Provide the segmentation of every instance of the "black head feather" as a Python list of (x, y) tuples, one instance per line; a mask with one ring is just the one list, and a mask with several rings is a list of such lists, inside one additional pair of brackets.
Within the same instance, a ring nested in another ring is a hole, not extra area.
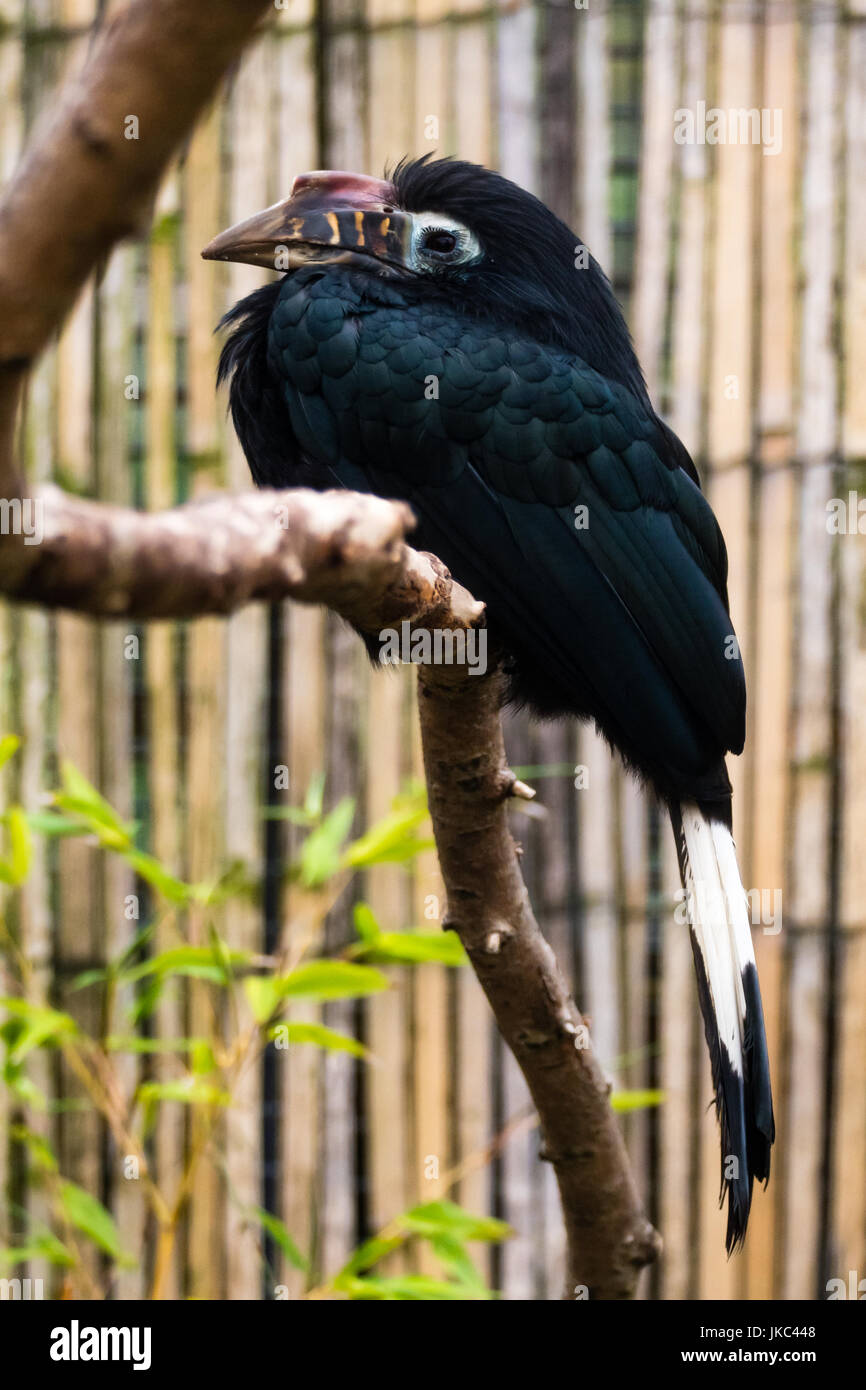
[(502, 311), (510, 321), (536, 338), (575, 354), (608, 377), (622, 383), (645, 404), (649, 404), (644, 380), (620, 306), (605, 275), (578, 236), (536, 197), (497, 173), (478, 165), (449, 158), (435, 159), (428, 155), (416, 160), (403, 159), (388, 176), (394, 184), (397, 204), (407, 212), (438, 211), (458, 220), (477, 235), (485, 254), (481, 261), (454, 269), (453, 279), (459, 282), (464, 306), (473, 299), (481, 312)]

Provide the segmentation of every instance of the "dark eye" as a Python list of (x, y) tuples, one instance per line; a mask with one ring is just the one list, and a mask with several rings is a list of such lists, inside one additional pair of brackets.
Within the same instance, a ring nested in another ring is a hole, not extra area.
[(432, 228), (424, 233), (421, 244), (423, 250), (436, 255), (449, 255), (457, 248), (458, 242), (456, 235), (448, 230)]

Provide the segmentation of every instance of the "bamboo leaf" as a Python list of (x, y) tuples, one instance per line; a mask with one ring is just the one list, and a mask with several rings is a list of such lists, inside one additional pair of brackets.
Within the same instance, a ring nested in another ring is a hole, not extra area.
[(52, 1173), (57, 1171), (58, 1165), (56, 1157), (49, 1141), (43, 1136), (33, 1131), (23, 1124), (15, 1124), (10, 1129), (10, 1135), (13, 1140), (24, 1145), (27, 1149), (36, 1167), (43, 1173)]
[(349, 948), (352, 957), (380, 964), (413, 964), (433, 962), (452, 967), (459, 967), (468, 964), (468, 959), (458, 936), (451, 931), (431, 933), (430, 932), (407, 932), (381, 933), (373, 940), (362, 942)]
[(335, 1280), (335, 1287), (348, 1294), (350, 1299), (358, 1301), (490, 1301), (496, 1296), (485, 1288), (466, 1284), (441, 1281), (428, 1276), (408, 1274), (389, 1278), (374, 1276), (340, 1279), (339, 1284)]
[(77, 1025), (70, 1015), (44, 1006), (34, 1004), (28, 1000), (16, 996), (0, 998), (0, 1004), (11, 1017), (1, 1028), (9, 1049), (9, 1059), (13, 1065), (18, 1065), (30, 1051), (47, 1043), (56, 1041), (62, 1036), (77, 1033)]
[(381, 929), (372, 908), (365, 902), (357, 902), (353, 909), (353, 919), (356, 931), (363, 942), (374, 942), (381, 934)]
[(362, 1058), (368, 1056), (368, 1051), (359, 1040), (319, 1024), (302, 1022), (283, 1022), (275, 1025), (269, 1030), (269, 1037), (274, 1038), (278, 1036), (290, 1044), (311, 1044), (329, 1051), (344, 1052)]
[(5, 735), (0, 738), (0, 768), (2, 768), (17, 751), (21, 745), (21, 739), (15, 735)]
[(505, 1222), (491, 1217), (479, 1217), (446, 1200), (439, 1200), (415, 1206), (398, 1219), (407, 1230), (426, 1238), (444, 1235), (463, 1241), (497, 1242), (508, 1238), (512, 1233), (510, 1226)]
[(130, 846), (124, 851), (123, 856), (137, 874), (147, 882), (171, 903), (178, 905), (186, 905), (196, 897), (195, 887), (180, 880), (168, 872), (154, 856)]
[(348, 833), (354, 816), (355, 804), (353, 798), (344, 798), (306, 838), (300, 854), (300, 876), (304, 885), (311, 888), (321, 886), (339, 870), (341, 863), (341, 849)]
[(59, 1199), (62, 1210), (67, 1220), (116, 1261), (127, 1267), (132, 1267), (137, 1263), (122, 1249), (118, 1232), (113, 1217), (99, 1201), (84, 1189), (69, 1180), (62, 1180), (59, 1187)]
[(71, 811), (91, 823), (92, 827), (110, 832), (110, 840), (118, 846), (131, 841), (131, 827), (126, 825), (112, 806), (77, 768), (67, 759), (61, 765), (63, 790), (55, 794), (54, 801), (61, 811)]
[(281, 997), (277, 979), (269, 976), (249, 976), (243, 980), (243, 989), (255, 1021), (259, 1024), (264, 1024), (270, 1019), (280, 1003)]
[(189, 1075), (181, 1079), (164, 1082), (146, 1082), (139, 1086), (136, 1095), (144, 1107), (151, 1108), (156, 1102), (171, 1101), (186, 1104), (201, 1104), (215, 1106), (228, 1106), (232, 1101), (229, 1093), (199, 1076)]
[(50, 811), (30, 813), (26, 816), (28, 824), (32, 832), (51, 838), (77, 836), (88, 833), (89, 828), (76, 818), (66, 817), (54, 811)]
[(302, 997), (329, 999), (359, 997), (378, 992), (389, 987), (387, 977), (377, 970), (370, 967), (341, 960), (335, 961), (321, 960), (303, 964), (286, 976), (276, 978), (281, 998)]
[(221, 958), (211, 946), (196, 946), (184, 945), (170, 948), (123, 972), (119, 977), (126, 984), (153, 974), (165, 978), (175, 975), (181, 975), (204, 979), (226, 985), (232, 966), (246, 964), (250, 958), (250, 952), (237, 950), (226, 951)]
[(258, 1206), (253, 1206), (247, 1209), (248, 1215), (256, 1220), (272, 1238), (285, 1256), (292, 1267), (305, 1272), (309, 1267), (309, 1262), (301, 1252), (282, 1221), (273, 1214)]
[(61, 1242), (51, 1232), (32, 1238), (24, 1247), (0, 1249), (0, 1267), (10, 1268), (39, 1259), (45, 1259), (55, 1266), (71, 1268), (75, 1263), (74, 1257)]
[(413, 798), (408, 806), (399, 806), (347, 847), (343, 861), (354, 869), (384, 862), (399, 862), (411, 857), (434, 844), (432, 840), (419, 840), (414, 831), (428, 816), (427, 805)]

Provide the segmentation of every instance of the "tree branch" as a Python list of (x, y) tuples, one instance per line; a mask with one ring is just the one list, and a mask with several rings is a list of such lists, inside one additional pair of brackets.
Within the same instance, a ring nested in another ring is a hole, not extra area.
[(318, 493), (307, 490), (252, 492), (236, 496), (218, 495), (154, 514), (80, 499), (47, 485), (28, 498), (28, 516), (42, 536), (34, 545), (20, 532), (5, 537), (0, 553), (0, 592), (19, 600), (110, 618), (175, 619), (230, 613), (253, 600), (274, 601), (285, 598), (326, 605), (371, 634), (405, 618), (430, 626), (467, 627), (478, 621), (484, 609), (453, 581), (439, 560), (410, 549), (402, 539), (415, 522), (406, 504), (340, 491)]
[(588, 1032), (531, 909), (506, 815), (507, 799), (515, 794), (515, 778), (507, 768), (499, 711), (502, 691), (500, 673), (468, 678), (459, 668), (424, 666), (419, 672), (419, 710), (430, 810), (448, 902), (447, 925), (458, 932), (493, 1011), (500, 1032), (524, 1074), (541, 1122), (544, 1156), (552, 1162), (559, 1186), (568, 1242), (565, 1298), (627, 1299), (634, 1296), (640, 1271), (660, 1254), (661, 1241), (643, 1213), (618, 1125), (609, 1104), (610, 1087), (591, 1048)]
[(20, 394), (27, 370), (62, 321), (94, 267), (123, 237), (146, 231), (157, 187), (166, 165), (269, 6), (269, 0), (135, 0), (103, 25), (82, 72), (66, 83), (58, 101), (37, 132), (0, 205), (0, 497), (20, 495), (14, 464), (13, 435)]

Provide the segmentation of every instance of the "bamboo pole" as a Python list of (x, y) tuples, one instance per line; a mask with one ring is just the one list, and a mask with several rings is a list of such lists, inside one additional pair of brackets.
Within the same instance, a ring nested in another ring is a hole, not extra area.
[[(258, 881), (263, 873), (263, 821), (264, 783), (261, 752), (265, 745), (268, 679), (268, 613), (262, 608), (241, 612), (228, 621), (226, 635), (226, 700), (222, 750), (225, 781), (225, 854), (229, 861), (242, 860)], [(262, 1094), (261, 1070), (249, 1068), (226, 1115), (226, 1179), (230, 1195), (225, 1241), (231, 1254), (227, 1269), (227, 1285), (233, 1297), (257, 1297), (261, 1288), (260, 1233), (249, 1223), (245, 1208), (261, 1202), (262, 1182), (259, 1129)], [(230, 219), (239, 220), (255, 208), (267, 205), (270, 191), (268, 167), (269, 147), (262, 137), (269, 115), (269, 71), (267, 47), (260, 42), (245, 55), (232, 91), (232, 161)], [(260, 907), (232, 899), (225, 907), (225, 937), (233, 949), (261, 950), (263, 925)], [(262, 282), (262, 274), (250, 267), (231, 266), (230, 289), (232, 303)], [(249, 485), (249, 467), (236, 440), (232, 439), (228, 455), (229, 486), (239, 489)]]
[[(278, 1278), (294, 1298), (322, 1272), (332, 1272), (346, 1260), (354, 1235), (353, 1217), (357, 1179), (354, 1166), (354, 1062), (346, 1056), (320, 1058), (311, 1047), (276, 1052), (282, 1141), (278, 1150), (282, 1173), (279, 1182), (284, 1219), (301, 1249), (315, 1258), (310, 1276), (282, 1265)], [(289, 794), (276, 799), (301, 803), (313, 778), (326, 772), (329, 804), (348, 792), (357, 767), (357, 753), (350, 759), (346, 730), (355, 684), (344, 676), (356, 651), (340, 652), (329, 680), (326, 646), (327, 614), (286, 604), (281, 618), (284, 661), (283, 735), (290, 782)], [(282, 35), (276, 48), (278, 104), (278, 182), (273, 199), (286, 196), (297, 173), (331, 162), (338, 167), (354, 167), (338, 157), (324, 159), (317, 148), (315, 51), (310, 30)], [(340, 1003), (328, 1012), (329, 1026), (354, 1034), (353, 1006)], [(288, 891), (283, 904), (288, 941), (293, 946), (304, 928), (301, 923), (293, 924), (294, 893)], [(285, 12), (286, 23), (311, 25), (315, 16), (308, 0)], [(301, 1021), (324, 1022), (322, 1007), (301, 1001), (291, 1016)], [(341, 98), (341, 87), (328, 81), (318, 93), (329, 124), (332, 98)], [(301, 835), (290, 829), (286, 842), (295, 853)], [(335, 644), (345, 649), (347, 635), (334, 632)], [(347, 932), (344, 915), (329, 929)], [(323, 55), (325, 63), (333, 62), (330, 39)], [(345, 75), (350, 90), (357, 86), (357, 75)], [(336, 149), (346, 134), (340, 129)]]
[[(369, 1215), (372, 1230), (414, 1201), (416, 1185), (412, 1168), (412, 1118), (414, 1102), (410, 1041), (411, 1004), (405, 992), (397, 987), (369, 1001), (367, 1013), (367, 1041), (379, 1064), (367, 1073), (368, 1119)], [(407, 28), (397, 27), (368, 33), (366, 56), (367, 71), (365, 113), (366, 169), (377, 172), (411, 147), (413, 128), (414, 39)], [(400, 787), (406, 764), (401, 738), (405, 672), (395, 678), (378, 681), (367, 691), (365, 744), (368, 773), (365, 811), (368, 825), (386, 814)], [(399, 929), (406, 906), (400, 881), (386, 865), (369, 871), (366, 888), (370, 903), (386, 929)], [(411, 18), (414, 0), (368, 0), (363, 12), (368, 25)]]
[[(743, 867), (749, 882), (773, 903), (784, 887), (792, 676), (791, 651), (793, 628), (792, 588), (795, 490), (793, 463), (794, 398), (795, 236), (799, 98), (796, 18), (781, 2), (764, 29), (762, 107), (783, 112), (783, 145), (779, 154), (761, 159), (760, 220), (759, 362), (757, 418), (760, 475), (757, 492), (755, 636), (751, 661), (748, 735), (752, 770), (749, 854)], [(754, 1202), (746, 1249), (747, 1281), (744, 1293), (750, 1298), (774, 1297), (779, 1276), (775, 1261), (778, 1201), (783, 1170), (775, 1164), (769, 1192)], [(784, 931), (774, 935), (772, 923), (757, 923), (753, 933), (773, 1077), (777, 1087), (782, 1075), (782, 1041), (779, 1025), (781, 977)]]
[[(863, 640), (863, 599), (866, 581), (862, 536), (839, 537), (836, 543), (842, 550), (843, 677), (842, 710), (843, 794), (841, 916), (843, 936), (839, 1012), (838, 1100), (835, 1115), (836, 1148), (833, 1157), (832, 1245), (837, 1263), (827, 1273), (847, 1280), (849, 1271), (866, 1269), (866, 1096), (862, 1082), (866, 1058), (866, 870), (862, 849), (862, 828), (866, 814), (866, 742), (862, 715), (866, 704), (866, 647)], [(846, 212), (844, 278), (841, 297), (845, 371), (842, 437), (846, 482), (857, 491), (861, 504), (866, 488), (866, 401), (862, 387), (866, 367), (863, 325), (866, 317), (866, 261), (861, 233), (866, 207), (866, 4), (858, 0), (851, 8), (859, 21), (850, 26), (847, 43), (845, 113), (845, 200)]]
[[(193, 499), (210, 495), (226, 483), (226, 430), (221, 421), (224, 400), (214, 398), (218, 342), (213, 331), (225, 303), (225, 287), (201, 258), (201, 248), (226, 218), (228, 201), (222, 170), (222, 145), (227, 135), (223, 109), (215, 108), (194, 133), (183, 167), (183, 262), (187, 279), (186, 352), (185, 390), (187, 399), (185, 453), (188, 492)], [(213, 879), (225, 859), (225, 774), (213, 754), (223, 743), (226, 713), (226, 627), (218, 618), (203, 618), (189, 624), (185, 632), (185, 676), (188, 713), (185, 748), (186, 866), (191, 882)], [(224, 1264), (223, 1240), (225, 1199), (222, 1177), (207, 1163), (196, 1180), (173, 1263), (172, 1282), (167, 1293), (186, 1287), (205, 1296), (219, 1292)], [(207, 1036), (214, 1026), (212, 993), (206, 984), (190, 980), (185, 1001), (187, 1025), (191, 1036)], [(174, 1163), (177, 1168), (195, 1135), (196, 1121), (177, 1131), (172, 1141), (180, 1150)], [(196, 918), (187, 924), (192, 933), (200, 933), (201, 923)], [(225, 931), (224, 919), (217, 913), (216, 928)]]
[[(728, 589), (732, 619), (747, 670), (752, 649), (749, 557), (753, 391), (754, 235), (756, 161), (762, 158), (759, 147), (730, 142), (716, 146), (713, 155), (715, 169), (711, 257), (711, 334), (706, 388), (709, 478), (707, 490), (728, 548)], [(709, 1298), (736, 1297), (741, 1263), (725, 1257), (722, 1213), (716, 1208), (719, 1188), (719, 1133), (715, 1115), (707, 1110), (703, 1124), (701, 1215), (701, 1296)], [(714, 102), (724, 108), (751, 107), (755, 89), (756, 37), (754, 20), (731, 2), (720, 9)], [(730, 759), (735, 839), (741, 841), (745, 827), (746, 784), (743, 760)], [(713, 1095), (707, 1075), (707, 1096)]]
[(786, 877), (787, 1037), (786, 1073), (780, 1099), (781, 1123), (780, 1147), (784, 1146), (785, 1266), (781, 1297), (815, 1297), (819, 1283), (823, 1165), (822, 1156), (826, 1052), (825, 1013), (833, 891), (832, 875), (833, 761), (833, 542), (827, 530), (826, 500), (835, 495), (836, 468), (832, 459), (838, 444), (838, 368), (833, 341), (837, 230), (834, 194), (837, 135), (834, 109), (826, 94), (837, 82), (838, 26), (825, 12), (807, 17), (808, 55), (804, 101), (800, 266), (803, 287), (799, 329), (799, 373), (797, 447), (802, 469), (798, 516), (797, 633), (795, 653), (794, 724), (792, 755), (792, 813)]

